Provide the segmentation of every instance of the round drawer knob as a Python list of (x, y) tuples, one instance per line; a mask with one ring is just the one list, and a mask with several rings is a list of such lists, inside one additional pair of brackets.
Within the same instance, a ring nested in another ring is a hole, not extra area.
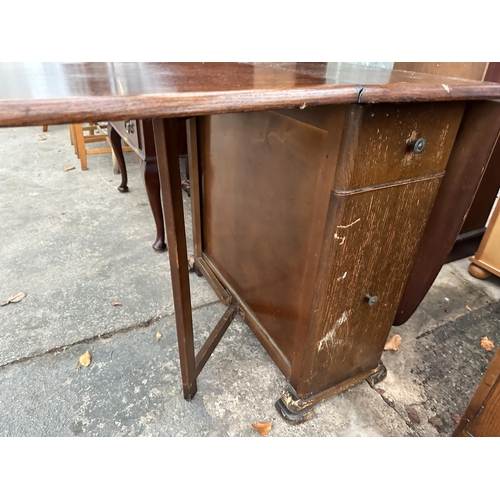
[(366, 294), (365, 297), (368, 301), (368, 305), (371, 306), (375, 305), (378, 301), (379, 300), (378, 296), (370, 295), (371, 294)]
[(411, 148), (413, 148), (413, 152), (416, 154), (421, 154), (424, 150), (426, 146), (426, 141), (424, 138), (420, 138), (412, 141), (411, 140), (407, 141), (407, 145)]

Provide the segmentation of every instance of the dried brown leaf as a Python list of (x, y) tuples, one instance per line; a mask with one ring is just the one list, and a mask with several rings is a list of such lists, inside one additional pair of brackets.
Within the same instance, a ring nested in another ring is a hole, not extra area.
[(376, 392), (381, 395), (383, 395), (386, 391), (380, 388), (375, 388)]
[(267, 436), (271, 430), (272, 426), (272, 422), (257, 422), (259, 423), (252, 424), (252, 429), (253, 428), (259, 432), (262, 436)]
[(401, 344), (401, 336), (397, 334), (395, 334), (392, 338), (387, 341), (384, 347), (385, 352), (389, 350), (393, 351), (397, 351), (399, 348)]
[(163, 337), (162, 336), (161, 332), (157, 332), (156, 335), (157, 340), (159, 340)]
[(64, 167), (64, 171), (68, 171), (76, 169), (75, 168), (74, 166), (70, 166), (65, 168)]
[(113, 302), (112, 305), (115, 306), (122, 306), (123, 304), (119, 302)]
[(421, 420), (420, 421), (420, 417), (415, 409), (411, 408), (407, 413), (409, 418), (412, 423), (419, 424)]
[(92, 360), (92, 357), (89, 351), (87, 351), (79, 357), (79, 362), (81, 366), (85, 366), (85, 367), (90, 365)]
[(443, 424), (442, 420), (438, 417), (437, 416), (433, 416), (428, 419), (428, 422), (435, 427), (442, 426)]
[(461, 416), (458, 414), (451, 414), (451, 419), (457, 424), (459, 424), (461, 420)]
[(20, 292), (15, 295), (1, 302), (1, 306), (4, 306), (10, 303), (15, 303), (19, 302), (28, 295), (24, 292)]
[(493, 350), (495, 346), (494, 345), (492, 341), (486, 336), (482, 338), (480, 343), (481, 347), (487, 351), (489, 351)]

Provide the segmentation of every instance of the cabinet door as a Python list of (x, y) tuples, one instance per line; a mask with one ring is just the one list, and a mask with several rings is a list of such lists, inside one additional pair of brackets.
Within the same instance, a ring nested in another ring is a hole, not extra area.
[[(319, 275), (308, 340), (304, 345), (296, 345), (298, 367), (294, 366), (300, 373), (296, 389), (299, 397), (307, 397), (376, 367), (379, 361), (412, 263), (441, 179), (439, 176), (423, 180), (347, 194), (332, 193), (328, 217), (328, 234), (323, 247)], [(369, 295), (378, 297), (376, 303), (370, 306)]]

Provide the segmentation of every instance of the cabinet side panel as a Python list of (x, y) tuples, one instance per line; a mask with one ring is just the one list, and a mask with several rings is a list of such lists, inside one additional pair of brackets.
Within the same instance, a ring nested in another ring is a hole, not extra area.
[(202, 117), (199, 122), (200, 154), (202, 187), (203, 252), (257, 319), (269, 337), (289, 362), (293, 359), (294, 338), (298, 335), (306, 335), (309, 324), (316, 272), (319, 260), (335, 164), (332, 155), (338, 152), (345, 110), (338, 106), (307, 110), (303, 120), (292, 112), (282, 113), (274, 111)]
[[(318, 279), (317, 301), (314, 307), (316, 313), (312, 319), (311, 338), (305, 355), (297, 390), (299, 397), (307, 397), (365, 371), (376, 367), (380, 359), (409, 270), (412, 263), (441, 179), (439, 177), (348, 195), (332, 194), (328, 220), (329, 234), (324, 246), (322, 272)], [(370, 307), (367, 294), (378, 297), (378, 302)]]

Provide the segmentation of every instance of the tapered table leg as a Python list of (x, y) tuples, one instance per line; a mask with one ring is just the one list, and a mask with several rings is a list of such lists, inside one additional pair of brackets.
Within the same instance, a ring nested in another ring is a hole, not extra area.
[(141, 168), (149, 202), (152, 210), (156, 228), (156, 238), (152, 248), (157, 251), (162, 251), (166, 250), (165, 237), (164, 220), (162, 210), (162, 203), (160, 193), (160, 184), (156, 159), (152, 160), (147, 158), (145, 160), (141, 160)]
[(110, 142), (111, 147), (118, 163), (121, 176), (121, 183), (118, 189), (121, 192), (128, 192), (128, 179), (126, 167), (121, 142), (121, 138), (119, 134), (113, 127), (110, 122), (108, 124), (108, 135)]
[(196, 366), (193, 333), (192, 315), (188, 266), (187, 248), (184, 221), (183, 204), (179, 165), (178, 140), (179, 126), (185, 122), (175, 118), (165, 119), (154, 118), (153, 124), (158, 170), (159, 174), (170, 264), (180, 362), (184, 396), (186, 400), (191, 400), (197, 391), (196, 378)]

